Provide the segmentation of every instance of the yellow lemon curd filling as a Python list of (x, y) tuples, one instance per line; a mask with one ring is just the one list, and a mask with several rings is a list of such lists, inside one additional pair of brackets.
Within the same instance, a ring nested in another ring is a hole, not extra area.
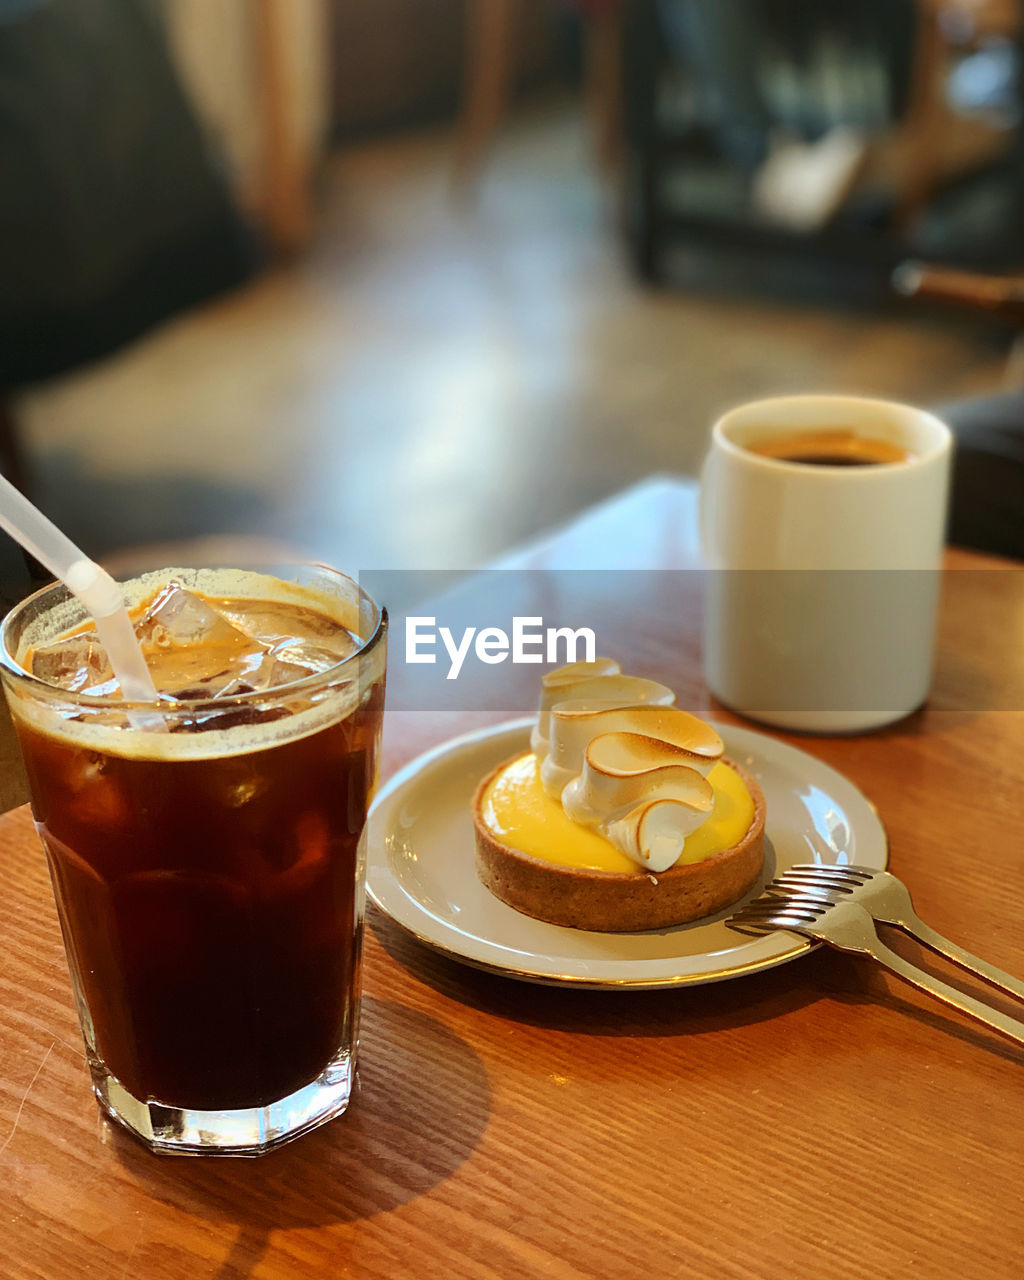
[[(640, 868), (599, 833), (575, 823), (565, 813), (560, 803), (547, 795), (541, 785), (536, 757), (531, 751), (510, 762), (492, 779), (482, 799), (482, 820), (500, 841), (518, 851), (553, 864), (574, 868), (637, 874)], [(709, 772), (708, 779), (714, 790), (713, 809), (702, 825), (686, 839), (683, 852), (675, 865), (696, 863), (738, 843), (748, 832), (755, 813), (754, 803), (742, 779), (728, 764), (718, 761)]]

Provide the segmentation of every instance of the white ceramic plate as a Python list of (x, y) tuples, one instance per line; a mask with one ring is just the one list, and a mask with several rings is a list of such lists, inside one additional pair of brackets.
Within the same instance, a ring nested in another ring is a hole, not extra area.
[[(519, 720), (454, 739), (413, 761), (387, 783), (372, 806), (368, 833), (368, 891), (373, 901), (419, 940), (465, 963), (528, 981), (614, 989), (668, 987), (716, 981), (771, 967), (808, 952), (814, 944), (786, 932), (750, 939), (724, 925), (737, 904), (713, 917), (669, 929), (623, 934), (589, 932), (548, 924), (519, 913), (493, 896), (476, 878), (470, 801), (479, 779), (500, 762), (527, 747), (531, 720)], [(765, 882), (794, 863), (859, 864), (882, 869), (887, 863), (887, 840), (881, 821), (864, 795), (838, 772), (809, 755), (759, 732), (718, 724), (728, 755), (744, 765), (758, 780), (767, 798), (766, 863), (762, 878), (744, 901), (759, 894)]]

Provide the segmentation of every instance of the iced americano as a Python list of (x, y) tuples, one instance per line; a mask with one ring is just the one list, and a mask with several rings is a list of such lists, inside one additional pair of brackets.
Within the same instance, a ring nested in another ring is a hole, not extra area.
[(259, 1149), (321, 1119), (333, 1086), (341, 1110), (347, 1100), (355, 1038), (362, 889), (360, 841), (375, 780), (384, 688), (384, 618), (350, 580), (310, 570), (292, 581), (264, 574), (178, 570), (137, 580), (129, 586), (134, 625), (161, 700), (143, 713), (125, 705), (98, 637), (73, 599), (54, 587), (59, 602), (12, 615), (5, 630), (5, 681), (28, 772), (36, 823), (46, 849), (96, 1089), (102, 1104), (153, 1145), (202, 1150), (211, 1113), (259, 1113), (239, 1140), (210, 1144)]

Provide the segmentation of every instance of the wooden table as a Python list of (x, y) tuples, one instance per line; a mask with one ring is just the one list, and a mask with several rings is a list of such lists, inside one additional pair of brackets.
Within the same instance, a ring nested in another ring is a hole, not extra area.
[[(870, 964), (823, 950), (772, 971), (712, 986), (629, 994), (531, 986), (464, 967), (423, 948), (374, 911), (368, 932), (361, 1093), (346, 1117), (260, 1161), (157, 1159), (100, 1118), (91, 1098), (46, 871), (26, 809), (0, 819), (0, 856), (5, 894), (0, 941), (0, 1277), (27, 1277), (432, 1277), (840, 1277), (1009, 1277), (1021, 1274), (1023, 1052), (888, 978)], [(924, 918), (1009, 971), (1022, 971), (1024, 774), (1024, 571), (998, 561), (952, 553), (935, 694), (928, 710), (873, 736), (790, 739), (843, 771), (875, 801), (891, 836), (892, 868), (909, 882)], [(692, 486), (663, 480), (645, 485), (504, 562), (507, 567), (693, 565)], [(682, 705), (709, 708), (700, 683), (697, 609), (646, 600), (644, 618), (619, 635), (629, 668), (676, 681)], [(389, 726), (385, 768), (392, 769), (470, 718), (401, 715)], [(624, 614), (618, 587), (600, 622), (610, 626)]]

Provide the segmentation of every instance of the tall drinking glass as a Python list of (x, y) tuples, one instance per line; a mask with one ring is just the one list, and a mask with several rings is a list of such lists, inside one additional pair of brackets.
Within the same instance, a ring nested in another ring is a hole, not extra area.
[[(350, 578), (321, 566), (270, 566), (258, 570), (180, 570), (135, 579), (125, 587), (129, 607), (145, 601), (169, 575), (212, 606), (227, 602), (233, 634), (213, 629), (249, 674), (185, 690), (156, 704), (127, 704), (100, 681), (86, 687), (95, 647), (72, 643), (61, 683), (76, 683), (75, 662), (83, 667), (79, 689), (58, 687), (30, 673), (37, 654), (89, 622), (81, 607), (61, 584), (45, 588), (11, 611), (0, 634), (3, 682), (25, 760), (36, 824), (46, 851), (95, 1093), (102, 1109), (156, 1151), (257, 1155), (345, 1111), (353, 1085), (358, 1030), (359, 966), (364, 896), (363, 829), (376, 778), (385, 679), (387, 615)], [(303, 621), (303, 635), (268, 641), (275, 620)], [(237, 634), (265, 637), (250, 661)], [(199, 633), (182, 641), (185, 660), (206, 642)], [(177, 643), (153, 627), (156, 644)]]

